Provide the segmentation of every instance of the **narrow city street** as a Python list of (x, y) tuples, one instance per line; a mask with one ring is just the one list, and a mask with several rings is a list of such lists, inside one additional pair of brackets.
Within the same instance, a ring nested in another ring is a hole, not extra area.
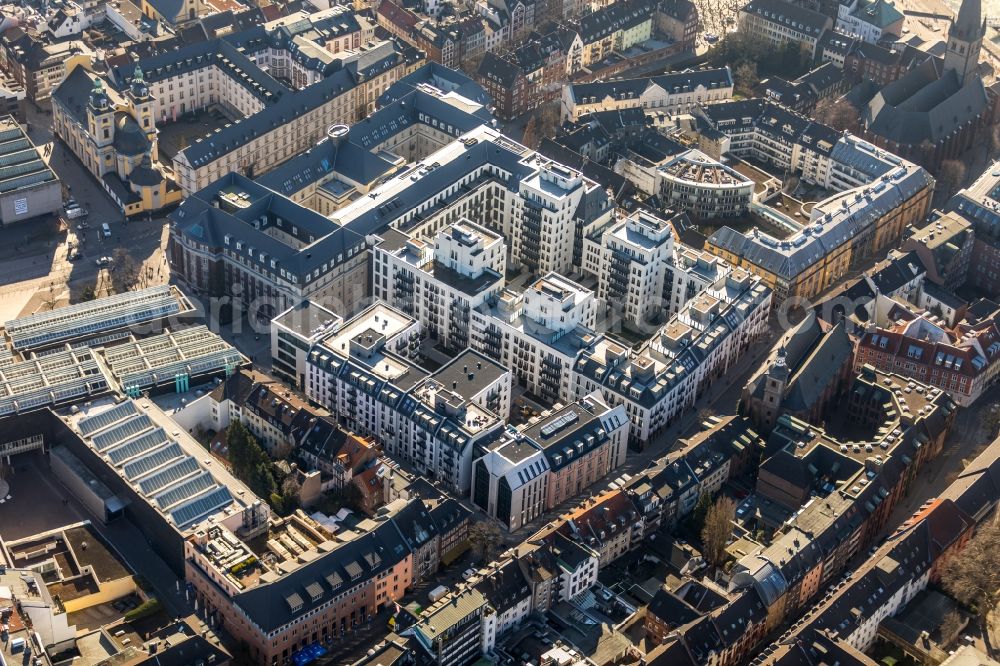
[[(693, 407), (684, 412), (680, 420), (648, 443), (642, 451), (629, 450), (624, 464), (594, 484), (587, 490), (587, 494), (596, 496), (610, 490), (617, 480), (640, 472), (656, 460), (668, 454), (676, 445), (678, 441), (695, 433), (699, 425), (699, 416), (705, 410), (720, 416), (736, 414), (742, 389), (776, 341), (784, 332), (777, 329), (773, 322), (766, 336), (754, 344), (720, 380), (706, 390)], [(558, 505), (552, 511), (517, 530), (503, 534), (505, 542), (510, 545), (517, 544), (554, 517), (574, 508), (581, 502), (578, 495)], [(475, 513), (481, 515), (481, 511), (466, 498), (462, 502)]]

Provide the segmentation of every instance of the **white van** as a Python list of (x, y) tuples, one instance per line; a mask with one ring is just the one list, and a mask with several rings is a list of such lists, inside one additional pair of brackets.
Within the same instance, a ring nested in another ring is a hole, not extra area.
[(111, 231), (109, 226), (107, 223), (103, 223), (101, 229), (102, 227), (102, 231), (104, 238), (110, 238), (111, 236)]

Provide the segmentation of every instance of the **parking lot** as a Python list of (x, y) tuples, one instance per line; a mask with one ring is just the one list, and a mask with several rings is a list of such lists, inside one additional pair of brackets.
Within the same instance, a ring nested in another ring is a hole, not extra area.
[[(101, 272), (95, 261), (103, 256), (112, 256), (116, 248), (123, 248), (149, 271), (151, 282), (164, 282), (169, 276), (165, 262), (166, 227), (164, 217), (137, 221), (125, 221), (121, 212), (92, 175), (62, 143), (54, 140), (50, 128), (51, 116), (28, 104), (29, 136), (48, 158), (50, 166), (64, 184), (64, 198), (74, 198), (88, 213), (87, 217), (62, 226), (55, 217), (37, 218), (0, 230), (0, 321), (47, 307), (51, 291), (58, 302), (66, 302), (70, 289), (96, 283)], [(112, 236), (105, 239), (101, 233), (101, 224), (109, 224)], [(70, 262), (69, 255), (79, 249), (80, 258)]]

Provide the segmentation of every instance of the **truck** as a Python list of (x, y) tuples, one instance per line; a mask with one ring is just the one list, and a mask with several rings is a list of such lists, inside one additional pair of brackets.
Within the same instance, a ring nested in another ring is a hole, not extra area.
[(86, 210), (82, 208), (77, 206), (67, 207), (65, 210), (65, 214), (66, 218), (70, 220), (74, 220), (79, 218), (86, 217), (88, 214)]

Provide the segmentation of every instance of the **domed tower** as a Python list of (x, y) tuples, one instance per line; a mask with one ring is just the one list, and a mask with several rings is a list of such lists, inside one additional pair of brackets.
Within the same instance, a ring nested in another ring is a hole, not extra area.
[(89, 99), (87, 109), (89, 132), (99, 149), (112, 144), (114, 133), (112, 123), (114, 111), (100, 78), (95, 78)]
[(981, 0), (962, 0), (958, 15), (949, 28), (947, 48), (944, 66), (945, 70), (954, 69), (961, 85), (968, 83), (977, 70), (982, 43), (986, 32), (985, 21), (982, 16)]
[(153, 144), (156, 133), (154, 118), (154, 110), (155, 102), (144, 79), (144, 75), (140, 66), (136, 64), (132, 80), (127, 92), (132, 114), (136, 121)]

